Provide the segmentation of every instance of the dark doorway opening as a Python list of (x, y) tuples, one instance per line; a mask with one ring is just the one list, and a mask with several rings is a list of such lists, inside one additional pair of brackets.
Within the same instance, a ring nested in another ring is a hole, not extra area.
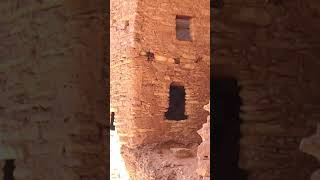
[(115, 113), (113, 112), (111, 112), (111, 123), (110, 128), (111, 130), (115, 130), (115, 124), (114, 126), (115, 118)]
[(14, 171), (15, 167), (14, 160), (7, 160), (6, 159), (5, 164), (3, 168), (4, 175), (3, 179), (6, 180), (14, 180)]
[(213, 140), (214, 138), (213, 147), (214, 151), (213, 162), (213, 173), (216, 180), (245, 180), (247, 177), (246, 173), (238, 167), (239, 156), (240, 146), (239, 142), (240, 140), (240, 119), (239, 117), (241, 102), (239, 94), (239, 88), (236, 79), (230, 78), (215, 78), (213, 81)]
[(184, 120), (188, 118), (187, 114), (186, 116), (185, 113), (185, 95), (186, 95), (184, 86), (176, 84), (177, 83), (172, 83), (170, 86), (169, 102), (169, 106), (168, 110), (165, 114), (165, 118), (169, 120)]

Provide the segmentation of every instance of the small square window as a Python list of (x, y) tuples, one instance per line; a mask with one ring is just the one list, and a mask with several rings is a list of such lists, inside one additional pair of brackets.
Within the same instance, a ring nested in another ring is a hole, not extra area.
[(190, 31), (190, 21), (191, 17), (185, 16), (176, 16), (176, 37), (178, 40), (187, 41), (191, 41), (192, 39)]

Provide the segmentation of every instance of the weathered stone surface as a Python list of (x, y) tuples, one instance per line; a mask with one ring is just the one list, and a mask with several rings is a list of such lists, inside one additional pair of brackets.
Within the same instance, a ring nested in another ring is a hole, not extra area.
[[(14, 180), (34, 180), (38, 179), (53, 180), (107, 179), (106, 165), (107, 161), (107, 137), (102, 129), (106, 129), (105, 86), (105, 78), (102, 73), (104, 68), (105, 10), (105, 2), (101, 0), (93, 0), (63, 1), (59, 0), (45, 1), (30, 0), (26, 1), (0, 1), (0, 8), (0, 141), (0, 178), (4, 177), (2, 168), (6, 159), (15, 159)], [(72, 153), (72, 149), (78, 149), (77, 153)], [(97, 158), (93, 158), (91, 154), (95, 154)], [(76, 169), (86, 169), (80, 172)], [(86, 149), (91, 149), (88, 154)]]
[[(189, 2), (169, 1), (164, 0), (153, 3), (138, 0), (134, 1), (117, 2), (116, 0), (111, 2), (111, 22), (113, 22), (110, 30), (111, 36), (111, 90), (111, 105), (113, 109), (117, 110), (116, 117), (118, 124), (119, 134), (130, 134), (130, 137), (125, 135), (120, 137), (120, 140), (132, 147), (152, 143), (158, 143), (164, 141), (177, 141), (186, 144), (196, 141), (201, 142), (196, 130), (201, 128), (206, 116), (205, 112), (202, 108), (203, 102), (209, 99), (209, 58), (201, 58), (210, 56), (210, 43), (209, 39), (210, 35), (209, 22), (209, 1), (200, 1), (194, 8), (203, 9), (199, 11), (190, 8), (187, 4), (194, 4)], [(188, 119), (184, 121), (169, 121), (164, 119), (164, 115), (168, 108), (169, 104), (169, 93), (170, 83), (177, 82), (185, 87), (186, 95), (186, 105), (185, 109)], [(186, 41), (181, 41), (176, 38), (176, 16), (182, 14), (192, 17), (192, 42)], [(129, 22), (128, 28), (133, 31), (126, 31), (116, 26), (121, 26), (121, 21), (124, 11)], [(147, 131), (139, 131), (135, 129), (150, 129)], [(129, 60), (127, 64), (123, 62)]]
[[(210, 114), (207, 118), (207, 122), (204, 124), (203, 125), (202, 129), (201, 129), (197, 131), (200, 136), (201, 136), (203, 141), (198, 147), (197, 153), (198, 165), (197, 172), (199, 176), (204, 177), (210, 177)], [(205, 110), (210, 112), (210, 101), (209, 104), (208, 104), (203, 107)]]
[(188, 158), (194, 156), (194, 155), (190, 149), (184, 148), (170, 148), (171, 153), (172, 152), (175, 157), (182, 158)]
[[(169, 1), (165, 0), (155, 1), (135, 0), (127, 1), (111, 0), (111, 24), (110, 35), (111, 85), (110, 92), (111, 108), (116, 111), (116, 126), (123, 149), (129, 148), (134, 149), (142, 147), (171, 142), (182, 144), (179, 148), (195, 143), (200, 143), (201, 139), (197, 132), (205, 121), (207, 114), (203, 108), (210, 95), (210, 72), (210, 25), (210, 1), (202, 0), (195, 3), (191, 0), (179, 1)], [(195, 170), (187, 174), (183, 173), (186, 167), (182, 167), (183, 171), (172, 166), (172, 170), (165, 168), (163, 173), (157, 166), (148, 168), (146, 162), (154, 162), (129, 151), (124, 151), (123, 156), (132, 179), (177, 179), (179, 174), (186, 178), (194, 179), (196, 164), (192, 164)], [(176, 121), (167, 120), (164, 113), (168, 112), (170, 88), (171, 83), (185, 87), (185, 110), (186, 120)], [(176, 35), (176, 17), (181, 16), (191, 16), (190, 25), (192, 41), (180, 41)], [(185, 156), (192, 157), (189, 150), (178, 149), (174, 154), (179, 157), (180, 162), (196, 161), (195, 152), (192, 158), (181, 158)], [(123, 25), (122, 19), (129, 21), (125, 29)], [(169, 150), (167, 156), (171, 158), (175, 158)], [(153, 156), (145, 155), (151, 158)]]
[(233, 14), (235, 20), (240, 21), (238, 22), (250, 23), (261, 26), (265, 26), (270, 24), (271, 22), (271, 17), (266, 10), (261, 8), (262, 9), (254, 8), (245, 7), (238, 10), (240, 11), (236, 14)]
[[(239, 95), (242, 103), (240, 115), (240, 135), (239, 167), (249, 174), (247, 180), (278, 180), (287, 179), (304, 180), (309, 179), (312, 173), (319, 169), (319, 163), (315, 158), (300, 151), (299, 146), (301, 140), (305, 137), (309, 137), (314, 130), (319, 119), (318, 113), (320, 109), (315, 107), (320, 105), (319, 92), (319, 62), (320, 54), (318, 50), (320, 39), (316, 33), (320, 32), (317, 0), (299, 1), (295, 0), (291, 1), (260, 0), (256, 1), (247, 0), (243, 1), (225, 0), (225, 6), (217, 10), (213, 8), (212, 35), (213, 72), (218, 77), (230, 77), (236, 79), (240, 87)], [(314, 147), (308, 147), (309, 151), (316, 152), (319, 147), (311, 145)]]
[(210, 160), (210, 141), (205, 141), (201, 143), (198, 147), (197, 156), (199, 160)]
[(210, 160), (203, 160), (199, 165), (198, 163), (198, 167), (197, 172), (200, 176), (205, 177), (209, 177), (210, 175)]

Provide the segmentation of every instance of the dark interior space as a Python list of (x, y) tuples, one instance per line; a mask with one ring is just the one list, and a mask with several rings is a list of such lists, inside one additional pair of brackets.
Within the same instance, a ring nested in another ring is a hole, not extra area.
[(210, 0), (210, 7), (212, 8), (219, 9), (223, 8), (224, 4), (224, 1), (222, 0)]
[(111, 123), (110, 128), (111, 130), (115, 130), (115, 124), (114, 126), (115, 118), (115, 113), (113, 112), (111, 112)]
[(187, 116), (185, 114), (185, 95), (186, 95), (184, 86), (177, 85), (173, 84), (171, 84), (170, 87), (169, 102), (169, 106), (168, 110), (165, 114), (165, 118), (169, 120), (183, 120), (187, 119)]
[(3, 168), (4, 175), (3, 180), (14, 180), (14, 168), (15, 170), (14, 160), (7, 160), (6, 159), (5, 164)]
[(240, 127), (240, 123), (239, 114), (240, 110), (241, 100), (239, 96), (239, 88), (236, 79), (230, 78), (215, 78), (213, 82), (213, 138), (214, 140), (212, 145), (214, 155), (213, 160), (213, 175), (216, 180), (246, 180), (246, 173), (238, 167), (239, 155)]

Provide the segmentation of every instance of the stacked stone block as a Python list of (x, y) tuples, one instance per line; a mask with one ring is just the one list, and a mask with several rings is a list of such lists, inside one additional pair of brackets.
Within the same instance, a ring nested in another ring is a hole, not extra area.
[[(113, 53), (111, 59), (111, 106), (115, 108), (118, 112), (116, 116), (120, 139), (128, 146), (132, 147), (146, 144), (163, 142), (172, 140), (184, 143), (199, 142), (202, 140), (196, 132), (201, 127), (204, 122), (198, 119), (205, 119), (206, 114), (202, 109), (203, 103), (209, 96), (209, 72), (210, 56), (209, 25), (210, 20), (209, 11), (209, 1), (200, 1), (197, 5), (192, 7), (193, 2), (166, 1), (166, 0), (154, 2), (146, 1), (130, 1), (130, 7), (127, 1), (119, 2), (115, 1), (112, 5), (113, 15), (111, 20), (114, 24), (111, 33), (111, 44)], [(183, 84), (186, 90), (186, 113), (190, 119), (184, 121), (168, 121), (163, 117), (169, 106), (169, 87), (172, 82), (177, 82)], [(192, 17), (191, 28), (193, 38), (192, 42), (186, 41), (180, 41), (176, 39), (175, 29), (176, 15), (187, 15)], [(122, 18), (117, 18), (124, 10), (128, 13)], [(153, 58), (150, 62), (147, 55), (152, 52)], [(175, 58), (180, 58), (180, 64), (175, 64)], [(200, 7), (204, 11), (197, 11)]]
[(1, 168), (6, 159), (15, 159), (14, 175), (16, 180), (35, 180), (39, 179), (54, 180), (107, 179), (107, 155), (105, 97), (105, 85), (103, 72), (104, 58), (104, 2), (99, 0), (87, 1), (64, 1), (60, 0), (46, 1), (29, 0), (25, 1), (12, 1), (6, 0), (0, 2), (0, 36), (1, 40), (0, 47), (0, 147), (1, 157), (0, 162)]
[(226, 76), (230, 76), (237, 79), (241, 89), (240, 94), (243, 103), (240, 116), (242, 121), (241, 127), (240, 156), (239, 167), (248, 172), (250, 180), (280, 180), (285, 179), (306, 180), (319, 166), (318, 162), (312, 157), (302, 153), (299, 149), (299, 145), (302, 138), (310, 135), (316, 127), (320, 111), (319, 90), (319, 64), (318, 60), (320, 56), (318, 49), (320, 41), (318, 34), (320, 30), (318, 17), (319, 12), (315, 5), (316, 1), (262, 1), (256, 0), (234, 1), (224, 0), (224, 6), (213, 10), (212, 18), (213, 70)]

